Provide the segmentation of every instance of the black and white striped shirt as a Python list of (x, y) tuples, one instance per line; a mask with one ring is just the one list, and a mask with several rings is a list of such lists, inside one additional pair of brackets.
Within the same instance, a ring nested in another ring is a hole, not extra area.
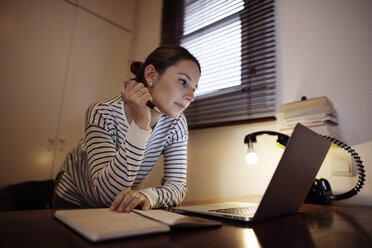
[(86, 112), (85, 137), (80, 142), (77, 147), (68, 154), (64, 163), (61, 168), (62, 175), (56, 189), (57, 196), (82, 207), (108, 207), (120, 191), (126, 188), (136, 189), (148, 176), (160, 156), (164, 155), (164, 173), (160, 187), (139, 190), (149, 198), (152, 208), (172, 206), (178, 204), (184, 199), (186, 191), (187, 150), (188, 130), (185, 116), (181, 114), (178, 120), (165, 115), (161, 117), (152, 131), (142, 130), (133, 121), (130, 125), (125, 117), (123, 102), (120, 95), (91, 105)]

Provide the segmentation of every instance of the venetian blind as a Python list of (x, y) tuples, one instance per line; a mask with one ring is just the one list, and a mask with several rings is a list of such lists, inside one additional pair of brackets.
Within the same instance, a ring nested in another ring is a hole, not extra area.
[[(195, 100), (185, 112), (190, 129), (216, 126), (260, 120), (273, 118), (275, 111), (275, 35), (274, 0), (259, 1), (243, 0), (189, 0), (179, 1), (165, 0), (163, 5), (162, 44), (178, 44), (183, 46), (196, 56), (201, 65), (202, 72)], [(172, 8), (171, 19), (166, 20), (170, 15), (165, 12)]]

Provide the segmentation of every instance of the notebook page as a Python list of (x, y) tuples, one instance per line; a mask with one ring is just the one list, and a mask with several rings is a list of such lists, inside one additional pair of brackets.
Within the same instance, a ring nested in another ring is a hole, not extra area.
[(197, 226), (218, 226), (222, 225), (220, 221), (215, 221), (203, 218), (195, 217), (188, 216), (176, 213), (157, 209), (159, 210), (150, 210), (146, 211), (140, 210), (133, 210), (134, 212), (147, 217), (161, 222), (171, 226), (182, 226), (186, 227), (186, 226), (190, 227)]
[(134, 213), (120, 213), (111, 211), (107, 208), (100, 208), (96, 209), (87, 209), (65, 210), (57, 210), (55, 213), (55, 217), (63, 222), (87, 238), (92, 241), (96, 241), (115, 238), (126, 237), (159, 232), (166, 232), (170, 230), (169, 226)]

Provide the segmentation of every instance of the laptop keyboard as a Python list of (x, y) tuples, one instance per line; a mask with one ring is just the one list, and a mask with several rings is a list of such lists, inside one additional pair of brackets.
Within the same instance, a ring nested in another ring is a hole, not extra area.
[(225, 213), (230, 214), (234, 214), (244, 216), (249, 216), (247, 217), (254, 215), (257, 209), (257, 206), (249, 206), (247, 207), (241, 207), (229, 208), (221, 209), (209, 210), (209, 212)]

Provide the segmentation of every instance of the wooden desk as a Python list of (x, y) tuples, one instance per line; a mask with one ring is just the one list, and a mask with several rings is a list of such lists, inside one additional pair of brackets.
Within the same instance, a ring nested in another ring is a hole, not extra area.
[(345, 247), (372, 247), (372, 207), (341, 204), (326, 206), (304, 204), (298, 213), (259, 223), (250, 224), (222, 219), (223, 227), (203, 228), (175, 229), (168, 233), (143, 236), (124, 239), (113, 240), (99, 243), (91, 243), (53, 218), (54, 210), (44, 210), (0, 212), (0, 246), (5, 248), (12, 247), (96, 247), (126, 247), (170, 247), (175, 248), (182, 247), (190, 247), (194, 248), (203, 247), (222, 247), (226, 248), (253, 247)]

